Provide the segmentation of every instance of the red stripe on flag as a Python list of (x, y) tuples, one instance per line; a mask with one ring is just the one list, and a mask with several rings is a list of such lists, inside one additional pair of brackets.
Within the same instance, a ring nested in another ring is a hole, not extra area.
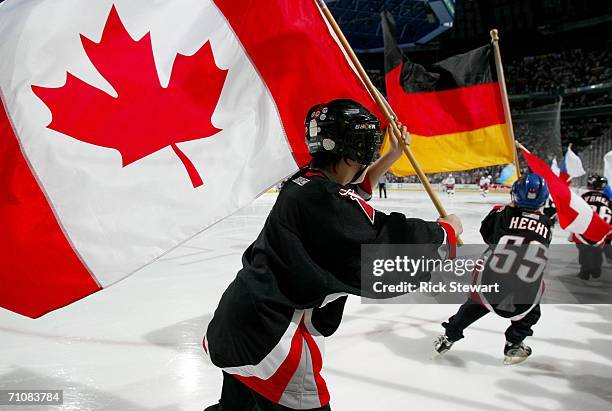
[(10, 123), (3, 103), (0, 107), (0, 187), (0, 226), (2, 230), (0, 234), (0, 307), (34, 318), (71, 303), (101, 289), (73, 250), (61, 228), (45, 196), (22, 153), (16, 136)]
[(463, 87), (442, 91), (411, 93), (405, 93), (400, 84), (401, 64), (386, 75), (386, 87), (389, 101), (395, 110), (400, 120), (406, 124), (410, 132), (422, 136), (433, 136), (470, 131), (498, 124), (505, 124), (505, 119), (498, 82)]
[(340, 98), (350, 98), (362, 104), (383, 121), (383, 117), (362, 82), (352, 68), (331, 34), (314, 0), (270, 0), (266, 1), (248, 0), (239, 1), (231, 0), (213, 0), (227, 19), (271, 93), (277, 107), (296, 161), (301, 168), (311, 160), (305, 143), (304, 121), (308, 110), (314, 105)]
[(582, 237), (587, 239), (594, 243), (599, 244), (603, 244), (606, 239), (612, 234), (612, 225), (607, 224), (597, 213), (593, 213), (594, 216), (589, 225), (582, 235)]
[[(547, 183), (554, 203), (557, 209), (557, 213), (561, 227), (570, 231), (575, 234), (579, 234), (594, 243), (601, 243), (612, 232), (612, 226), (606, 222), (596, 213), (591, 208), (581, 197), (571, 191), (568, 185), (558, 176), (554, 173), (546, 163), (536, 156), (522, 148), (522, 152), (531, 170), (535, 173), (539, 174)], [(571, 224), (582, 220), (589, 223), (582, 229), (577, 229), (580, 225), (574, 224), (574, 227), (568, 228)]]
[(531, 170), (535, 173), (540, 175), (547, 183), (554, 202), (558, 212), (559, 221), (562, 228), (567, 227), (579, 214), (570, 207), (571, 197), (571, 190), (543, 161), (522, 148), (522, 152)]
[(559, 178), (563, 181), (569, 186), (571, 179), (571, 178), (567, 172), (565, 171), (561, 171), (559, 175)]

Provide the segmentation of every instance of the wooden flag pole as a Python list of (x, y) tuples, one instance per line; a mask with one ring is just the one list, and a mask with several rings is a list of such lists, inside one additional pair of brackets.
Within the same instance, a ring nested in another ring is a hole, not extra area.
[[(428, 179), (410, 148), (410, 147), (403, 143), (400, 136), (400, 144), (403, 148), (404, 153), (410, 162), (429, 196), (441, 217), (445, 217), (447, 214), (431, 185)], [(386, 99), (381, 95), (380, 97), (386, 109), (392, 116), (389, 121), (397, 121), (397, 117)], [(376, 93), (380, 95), (380, 93), (376, 88)], [(458, 239), (461, 245), (460, 239)]]
[(497, 29), (492, 29), (490, 32), (491, 40), (493, 45), (496, 69), (505, 117), (510, 139), (510, 143), (513, 150), (513, 154), (517, 172), (517, 178), (521, 178), (520, 165), (516, 147), (516, 143), (513, 126), (508, 96), (505, 79), (499, 46), (499, 38)]
[[(316, 0), (319, 7), (328, 23), (332, 28), (368, 90), (387, 119), (391, 128), (392, 134), (397, 140), (411, 164), (430, 198), (441, 217), (445, 217), (448, 215), (417, 160), (411, 150), (409, 146), (404, 143), (397, 122), (397, 117), (386, 100), (375, 87), (371, 81), (342, 31), (327, 6), (323, 0)], [(458, 244), (462, 244), (461, 238), (457, 237)]]

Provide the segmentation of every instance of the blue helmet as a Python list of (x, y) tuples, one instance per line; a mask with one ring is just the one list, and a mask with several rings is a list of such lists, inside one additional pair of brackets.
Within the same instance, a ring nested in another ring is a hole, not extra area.
[(511, 193), (513, 202), (519, 207), (531, 210), (536, 210), (544, 205), (549, 196), (549, 189), (544, 179), (539, 174), (531, 173), (522, 177), (513, 183)]

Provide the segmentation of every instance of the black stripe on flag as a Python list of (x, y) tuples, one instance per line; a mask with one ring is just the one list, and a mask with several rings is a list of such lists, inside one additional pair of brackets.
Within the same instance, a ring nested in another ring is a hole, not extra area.
[(395, 22), (390, 12), (384, 10), (381, 14), (381, 23), (383, 32), (385, 55), (385, 70), (387, 74), (403, 63), (400, 78), (401, 86), (407, 93), (439, 91), (474, 85), (496, 82), (497, 78), (494, 63), (492, 46), (489, 44), (462, 54), (456, 55), (435, 63), (428, 69), (421, 65), (412, 62), (403, 54), (396, 41)]

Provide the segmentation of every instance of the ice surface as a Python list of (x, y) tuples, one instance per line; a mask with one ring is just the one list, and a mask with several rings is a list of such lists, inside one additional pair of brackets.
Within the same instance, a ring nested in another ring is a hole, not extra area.
[[(221, 375), (205, 356), (201, 346), (202, 337), (221, 294), (240, 266), (240, 255), (257, 235), (275, 198), (275, 194), (265, 194), (251, 206), (223, 221), (130, 278), (93, 296), (37, 320), (31, 320), (0, 310), (0, 389), (64, 389), (64, 407), (13, 407), (17, 411), (49, 409), (76, 410), (200, 410), (216, 401), (220, 392)], [(489, 315), (473, 325), (446, 356), (432, 361), (432, 340), (441, 330), (439, 323), (455, 312), (456, 305), (362, 305), (357, 297), (349, 300), (342, 326), (327, 342), (324, 372), (332, 397), (332, 409), (338, 411), (375, 410), (612, 410), (612, 306), (543, 305), (541, 321), (534, 327), (535, 335), (527, 340), (535, 352), (528, 362), (515, 366), (504, 366), (502, 353), (506, 320)], [(478, 231), (480, 221), (493, 204), (507, 203), (508, 195), (491, 195), (484, 200), (476, 193), (457, 193), (454, 199), (442, 198), (449, 211), (462, 217), (466, 231), (463, 237), (468, 242), (480, 242)], [(433, 219), (436, 213), (423, 192), (389, 192), (388, 200), (373, 199), (376, 208), (403, 212), (411, 216)], [(566, 243), (567, 234), (557, 230), (554, 242)]]

